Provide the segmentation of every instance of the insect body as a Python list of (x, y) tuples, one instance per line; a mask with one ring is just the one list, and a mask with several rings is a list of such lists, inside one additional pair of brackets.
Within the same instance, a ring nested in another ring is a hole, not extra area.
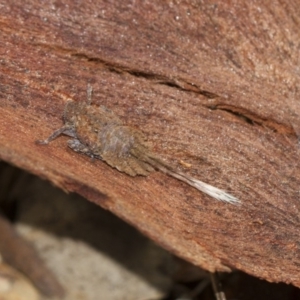
[(192, 186), (218, 200), (230, 203), (239, 203), (238, 199), (224, 191), (203, 182), (183, 173), (168, 165), (163, 160), (156, 156), (145, 142), (142, 134), (137, 130), (123, 124), (121, 120), (111, 111), (103, 106), (97, 107), (90, 105), (92, 88), (88, 87), (88, 103), (68, 102), (65, 107), (64, 116), (65, 125), (56, 131), (45, 140), (37, 142), (40, 144), (47, 144), (62, 134), (68, 135), (74, 139), (68, 140), (68, 146), (72, 149), (77, 152), (83, 153), (91, 157), (100, 159), (104, 161), (109, 165), (131, 176), (141, 175), (146, 176), (155, 170), (159, 170)]

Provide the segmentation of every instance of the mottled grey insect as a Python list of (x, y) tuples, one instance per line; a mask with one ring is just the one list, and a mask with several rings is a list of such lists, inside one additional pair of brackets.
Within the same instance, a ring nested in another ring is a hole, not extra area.
[(68, 146), (72, 149), (77, 152), (83, 153), (93, 158), (97, 158), (102, 160), (112, 167), (131, 176), (141, 175), (146, 176), (155, 170), (159, 170), (188, 184), (218, 200), (234, 204), (240, 202), (237, 198), (215, 187), (205, 183), (181, 172), (170, 166), (161, 159), (155, 155), (146, 143), (141, 132), (124, 124), (112, 111), (103, 106), (97, 107), (91, 105), (91, 97), (92, 89), (89, 85), (88, 90), (88, 102), (68, 102), (66, 105), (63, 118), (65, 123), (63, 127), (53, 132), (46, 140), (38, 141), (39, 144), (47, 144), (62, 134), (68, 135), (74, 139), (68, 140)]

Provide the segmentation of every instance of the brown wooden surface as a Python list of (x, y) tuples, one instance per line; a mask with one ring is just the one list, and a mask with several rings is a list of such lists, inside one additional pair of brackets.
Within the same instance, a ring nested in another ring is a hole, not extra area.
[[(265, 1), (259, 4), (249, 1), (138, 1), (31, 1), (0, 1), (0, 158), (51, 181), (65, 190), (77, 192), (128, 221), (148, 236), (174, 253), (206, 269), (224, 271), (236, 268), (271, 281), (283, 281), (300, 287), (299, 200), (300, 175), (297, 136), (300, 131), (299, 78), (300, 10), (299, 1)], [(61, 137), (48, 146), (35, 145), (35, 140), (44, 138), (62, 125), (61, 119), (66, 100), (86, 101), (86, 89), (88, 83), (92, 84), (94, 91), (93, 101), (95, 105), (105, 105), (121, 117), (124, 122), (140, 129), (155, 146), (154, 150), (168, 162), (199, 179), (228, 191), (241, 199), (242, 206), (227, 205), (208, 197), (187, 185), (158, 172), (146, 177), (133, 178), (119, 172), (100, 161), (94, 161), (67, 148), (67, 137)]]

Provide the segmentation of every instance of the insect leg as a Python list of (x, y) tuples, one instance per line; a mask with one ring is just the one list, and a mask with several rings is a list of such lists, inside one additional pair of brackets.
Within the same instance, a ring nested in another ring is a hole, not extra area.
[(37, 144), (41, 144), (45, 145), (50, 143), (52, 140), (56, 139), (59, 135), (64, 134), (71, 136), (75, 135), (74, 134), (72, 130), (69, 126), (63, 126), (52, 133), (47, 139), (43, 140), (37, 140), (36, 142)]

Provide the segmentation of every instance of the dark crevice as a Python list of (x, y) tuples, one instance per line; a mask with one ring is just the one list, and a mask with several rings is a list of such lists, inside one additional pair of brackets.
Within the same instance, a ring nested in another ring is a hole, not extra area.
[(150, 80), (158, 84), (164, 85), (176, 88), (186, 92), (190, 92), (200, 94), (204, 96), (209, 99), (213, 99), (218, 97), (218, 95), (208, 91), (201, 89), (195, 85), (190, 83), (183, 80), (173, 80), (165, 76), (139, 70), (130, 69), (122, 67), (95, 57), (88, 57), (87, 55), (80, 53), (76, 53), (71, 56), (84, 59), (90, 62), (94, 62), (99, 63), (107, 67), (109, 71), (120, 74), (123, 73), (127, 73), (133, 76)]
[(151, 80), (159, 81), (163, 81), (167, 79), (167, 78), (161, 75), (159, 75), (152, 73), (148, 73), (143, 71), (137, 70), (132, 70), (126, 69), (126, 72), (136, 77), (140, 77)]
[(260, 125), (264, 122), (259, 122), (256, 120), (254, 120), (247, 116), (239, 112), (235, 112), (227, 109), (224, 109), (222, 110), (230, 113), (234, 115), (251, 125)]
[(153, 81), (154, 83), (164, 85), (182, 90), (182, 91), (194, 93), (202, 95), (208, 99), (213, 99), (220, 97), (216, 94), (206, 90), (204, 90), (192, 83), (186, 81), (182, 79), (172, 79), (166, 76), (139, 70), (130, 69), (120, 65), (115, 64), (112, 62), (106, 61), (98, 57), (91, 57), (84, 53), (78, 52), (74, 52), (70, 49), (61, 47), (53, 46), (41, 43), (36, 43), (35, 46), (53, 51), (59, 52), (65, 55), (69, 55), (75, 58), (81, 59), (90, 62), (94, 62), (100, 64), (106, 68), (110, 71), (118, 74), (122, 74), (127, 73), (133, 76), (147, 79)]
[(197, 86), (194, 84), (192, 84), (183, 80), (171, 80), (167, 78), (164, 78), (168, 80), (166, 80), (159, 82), (160, 84), (165, 85), (179, 89), (186, 92), (190, 92), (194, 93), (199, 94), (209, 99), (214, 99), (219, 97), (218, 95), (208, 91), (201, 89)]
[[(85, 60), (89, 62), (94, 62), (102, 65), (110, 71), (118, 74), (122, 74), (126, 73), (136, 77), (144, 78), (153, 81), (153, 83), (169, 86), (183, 91), (202, 95), (208, 99), (222, 98), (219, 95), (200, 88), (194, 84), (181, 79), (169, 78), (169, 77), (139, 70), (130, 69), (123, 66), (115, 64), (97, 57), (90, 57), (86, 54), (79, 52), (75, 53), (70, 49), (55, 47), (39, 43), (35, 45), (44, 48), (50, 48), (53, 50), (62, 52), (64, 55), (68, 54), (76, 58)], [(268, 128), (278, 133), (285, 134), (294, 135), (295, 133), (294, 129), (290, 126), (278, 123), (277, 121), (270, 119), (263, 118), (244, 109), (221, 104), (211, 105), (206, 107), (213, 110), (222, 110), (227, 112), (253, 126), (256, 125)]]
[(258, 121), (257, 118), (253, 119), (248, 115), (246, 115), (238, 111), (233, 110), (228, 108), (221, 108), (217, 105), (213, 105), (215, 106), (209, 106), (208, 108), (212, 110), (220, 110), (225, 111), (237, 117), (247, 123), (251, 125), (260, 125), (264, 122), (262, 121)]
[(218, 95), (208, 91), (202, 90), (199, 89), (198, 93), (204, 96), (209, 99), (214, 99), (219, 97)]
[(204, 90), (201, 89), (195, 85), (187, 82), (183, 80), (173, 80), (167, 77), (154, 74), (149, 74), (144, 72), (136, 71), (126, 71), (129, 73), (134, 76), (141, 77), (153, 80), (158, 84), (164, 85), (166, 86), (173, 87), (182, 91), (196, 93), (196, 94), (200, 94), (204, 96), (209, 99), (213, 99), (218, 97), (219, 96), (211, 92)]
[(268, 128), (273, 131), (277, 133), (284, 134), (293, 135), (295, 134), (294, 130), (291, 126), (279, 123), (276, 121), (271, 119), (263, 118), (244, 109), (233, 107), (227, 106), (229, 105), (225, 105), (217, 104), (219, 105), (207, 106), (207, 107), (212, 110), (221, 110), (231, 114), (238, 118), (244, 122), (253, 126), (260, 126), (266, 128)]
[(162, 85), (163, 85), (176, 88), (182, 90), (183, 90), (179, 85), (174, 82), (170, 81), (159, 81), (158, 83)]

